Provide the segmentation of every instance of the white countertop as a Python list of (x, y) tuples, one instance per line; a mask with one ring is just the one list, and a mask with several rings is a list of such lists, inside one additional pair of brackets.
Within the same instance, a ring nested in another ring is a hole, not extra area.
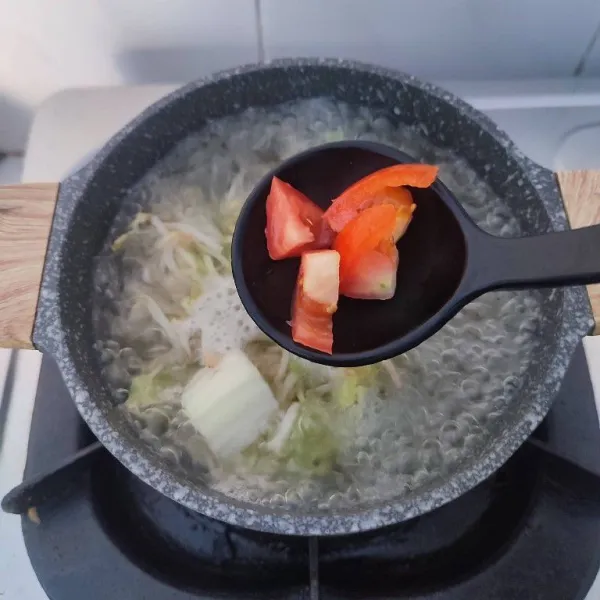
[[(138, 86), (134, 87), (94, 88), (65, 91), (51, 98), (40, 107), (33, 123), (21, 178), (26, 182), (60, 181), (121, 127), (144, 108), (177, 86)], [(556, 122), (528, 118), (533, 111), (542, 116), (556, 107), (561, 109), (563, 129), (571, 129), (587, 119), (600, 123), (600, 93), (586, 91), (581, 97), (560, 90), (536, 92), (535, 86), (528, 85), (527, 95), (510, 96), (510, 84), (502, 84), (500, 94), (497, 86), (472, 88), (449, 84), (450, 88), (462, 93), (473, 104), (490, 113), (531, 157), (550, 167), (552, 158), (548, 153), (549, 127), (553, 141), (564, 139), (569, 131), (561, 131)], [(0, 453), (0, 497), (21, 481), (25, 464), (29, 430), (42, 355), (35, 351), (20, 351), (17, 356), (16, 375), (7, 417), (4, 441)], [(5, 600), (47, 600), (29, 563), (21, 531), (20, 518), (0, 512), (0, 599)], [(585, 339), (585, 346), (597, 399), (600, 399), (600, 337)], [(8, 369), (9, 351), (0, 351), (0, 392)], [(598, 600), (600, 596), (600, 577), (598, 577), (586, 600)], [(525, 120), (532, 126), (524, 129), (522, 125)]]

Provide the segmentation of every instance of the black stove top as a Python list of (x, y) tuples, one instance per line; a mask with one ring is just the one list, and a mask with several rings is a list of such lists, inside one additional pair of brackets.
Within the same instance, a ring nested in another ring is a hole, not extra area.
[[(583, 600), (600, 568), (600, 428), (584, 353), (580, 346), (552, 412), (531, 439), (494, 476), (464, 496), (431, 513), (399, 525), (367, 533), (348, 536), (308, 538), (264, 534), (227, 525), (192, 512), (167, 499), (133, 476), (104, 451), (84, 474), (38, 509), (40, 525), (23, 518), (23, 533), (33, 568), (51, 600), (139, 600), (179, 600), (227, 598), (360, 600), (410, 598), (417, 600)], [(50, 469), (70, 455), (95, 440), (78, 415), (53, 362), (44, 357), (33, 416), (25, 478)]]

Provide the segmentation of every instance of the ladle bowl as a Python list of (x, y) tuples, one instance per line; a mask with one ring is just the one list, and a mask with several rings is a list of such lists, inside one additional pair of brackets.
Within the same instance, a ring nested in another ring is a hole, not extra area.
[(419, 162), (402, 152), (379, 143), (351, 140), (322, 145), (293, 156), (260, 180), (248, 198), (239, 216), (232, 241), (233, 276), (241, 300), (248, 313), (262, 331), (290, 352), (314, 362), (336, 366), (352, 366), (370, 364), (404, 353), (435, 333), (467, 303), (488, 290), (502, 288), (519, 288), (585, 284), (600, 281), (600, 225), (571, 231), (511, 239), (492, 236), (477, 227), (442, 181), (438, 180), (428, 189), (410, 188), (417, 207), (407, 233), (398, 241), (399, 263), (395, 296), (389, 300), (357, 300), (341, 297), (333, 322), (334, 343), (332, 356), (293, 342), (290, 325), (292, 300), (299, 267), (299, 259), (272, 261), (268, 254), (265, 235), (266, 217), (265, 207), (273, 176), (277, 176), (305, 194), (325, 210), (340, 193), (353, 183), (371, 173), (394, 164)]

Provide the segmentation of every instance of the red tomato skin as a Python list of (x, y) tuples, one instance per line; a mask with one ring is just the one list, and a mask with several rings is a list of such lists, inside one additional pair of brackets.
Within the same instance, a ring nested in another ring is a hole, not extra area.
[(369, 251), (361, 257), (340, 283), (340, 294), (350, 298), (376, 300), (389, 300), (395, 295), (398, 264), (398, 251), (395, 245), (391, 244), (386, 248), (381, 248)]
[(371, 205), (370, 202), (386, 188), (396, 188), (407, 186), (422, 188), (428, 187), (435, 181), (438, 171), (438, 167), (429, 165), (415, 164), (399, 164), (375, 172), (354, 183), (335, 199), (325, 213), (324, 218), (335, 232), (339, 232), (362, 210)]
[(310, 250), (329, 247), (333, 241), (334, 233), (323, 220), (323, 211), (307, 197), (287, 183), (274, 176), (271, 185), (271, 189), (266, 202), (267, 225), (265, 231), (269, 255), (272, 260), (281, 260), (286, 258), (299, 257), (304, 252)]
[(328, 354), (332, 354), (333, 344), (333, 315), (337, 309), (337, 303), (339, 295), (339, 254), (332, 250), (303, 253), (292, 308), (292, 337), (295, 342)]
[(312, 309), (321, 307), (310, 307), (311, 303), (310, 299), (302, 298), (301, 292), (297, 293), (294, 302), (293, 308), (292, 325), (292, 337), (295, 342), (322, 352), (331, 355), (333, 347), (333, 324), (332, 315), (322, 314), (315, 313)]
[(384, 241), (391, 240), (396, 227), (396, 211), (394, 207), (388, 204), (382, 204), (367, 208), (348, 224), (337, 236), (332, 247), (340, 253), (340, 281), (342, 285), (349, 275), (355, 276), (355, 266), (362, 257), (370, 251), (374, 250)]
[(387, 187), (374, 197), (371, 201), (371, 205), (387, 203), (391, 204), (396, 210), (396, 225), (393, 236), (395, 243), (405, 234), (409, 224), (412, 220), (414, 211), (416, 210), (416, 205), (413, 200), (412, 194), (408, 189), (403, 187), (393, 188)]

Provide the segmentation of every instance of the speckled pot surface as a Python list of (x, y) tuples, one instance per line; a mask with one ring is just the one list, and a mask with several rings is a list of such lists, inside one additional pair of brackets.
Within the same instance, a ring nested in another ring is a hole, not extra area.
[(52, 230), (34, 333), (35, 346), (54, 357), (83, 418), (107, 449), (138, 477), (177, 502), (219, 520), (254, 529), (285, 534), (316, 535), (352, 533), (392, 524), (427, 512), (463, 494), (494, 472), (510, 457), (548, 413), (578, 341), (591, 330), (592, 320), (587, 294), (580, 288), (570, 288), (546, 295), (542, 308), (546, 317), (540, 333), (543, 342), (523, 382), (519, 400), (497, 425), (498, 431), (484, 450), (465, 461), (451, 478), (433, 482), (397, 500), (358, 506), (354, 511), (307, 511), (278, 508), (269, 509), (239, 502), (187, 481), (139, 442), (129, 425), (112, 406), (112, 400), (95, 352), (91, 313), (92, 261), (101, 248), (121, 204), (131, 187), (186, 135), (202, 128), (206, 121), (239, 112), (250, 106), (268, 106), (303, 98), (326, 96), (349, 103), (384, 110), (391, 121), (420, 127), (422, 134), (437, 146), (455, 148), (510, 207), (526, 235), (567, 228), (567, 220), (553, 174), (527, 159), (489, 119), (447, 92), (402, 73), (356, 63), (331, 60), (286, 60), (263, 65), (255, 65), (224, 72), (181, 88), (150, 107), (115, 136), (88, 165), (62, 183)]

